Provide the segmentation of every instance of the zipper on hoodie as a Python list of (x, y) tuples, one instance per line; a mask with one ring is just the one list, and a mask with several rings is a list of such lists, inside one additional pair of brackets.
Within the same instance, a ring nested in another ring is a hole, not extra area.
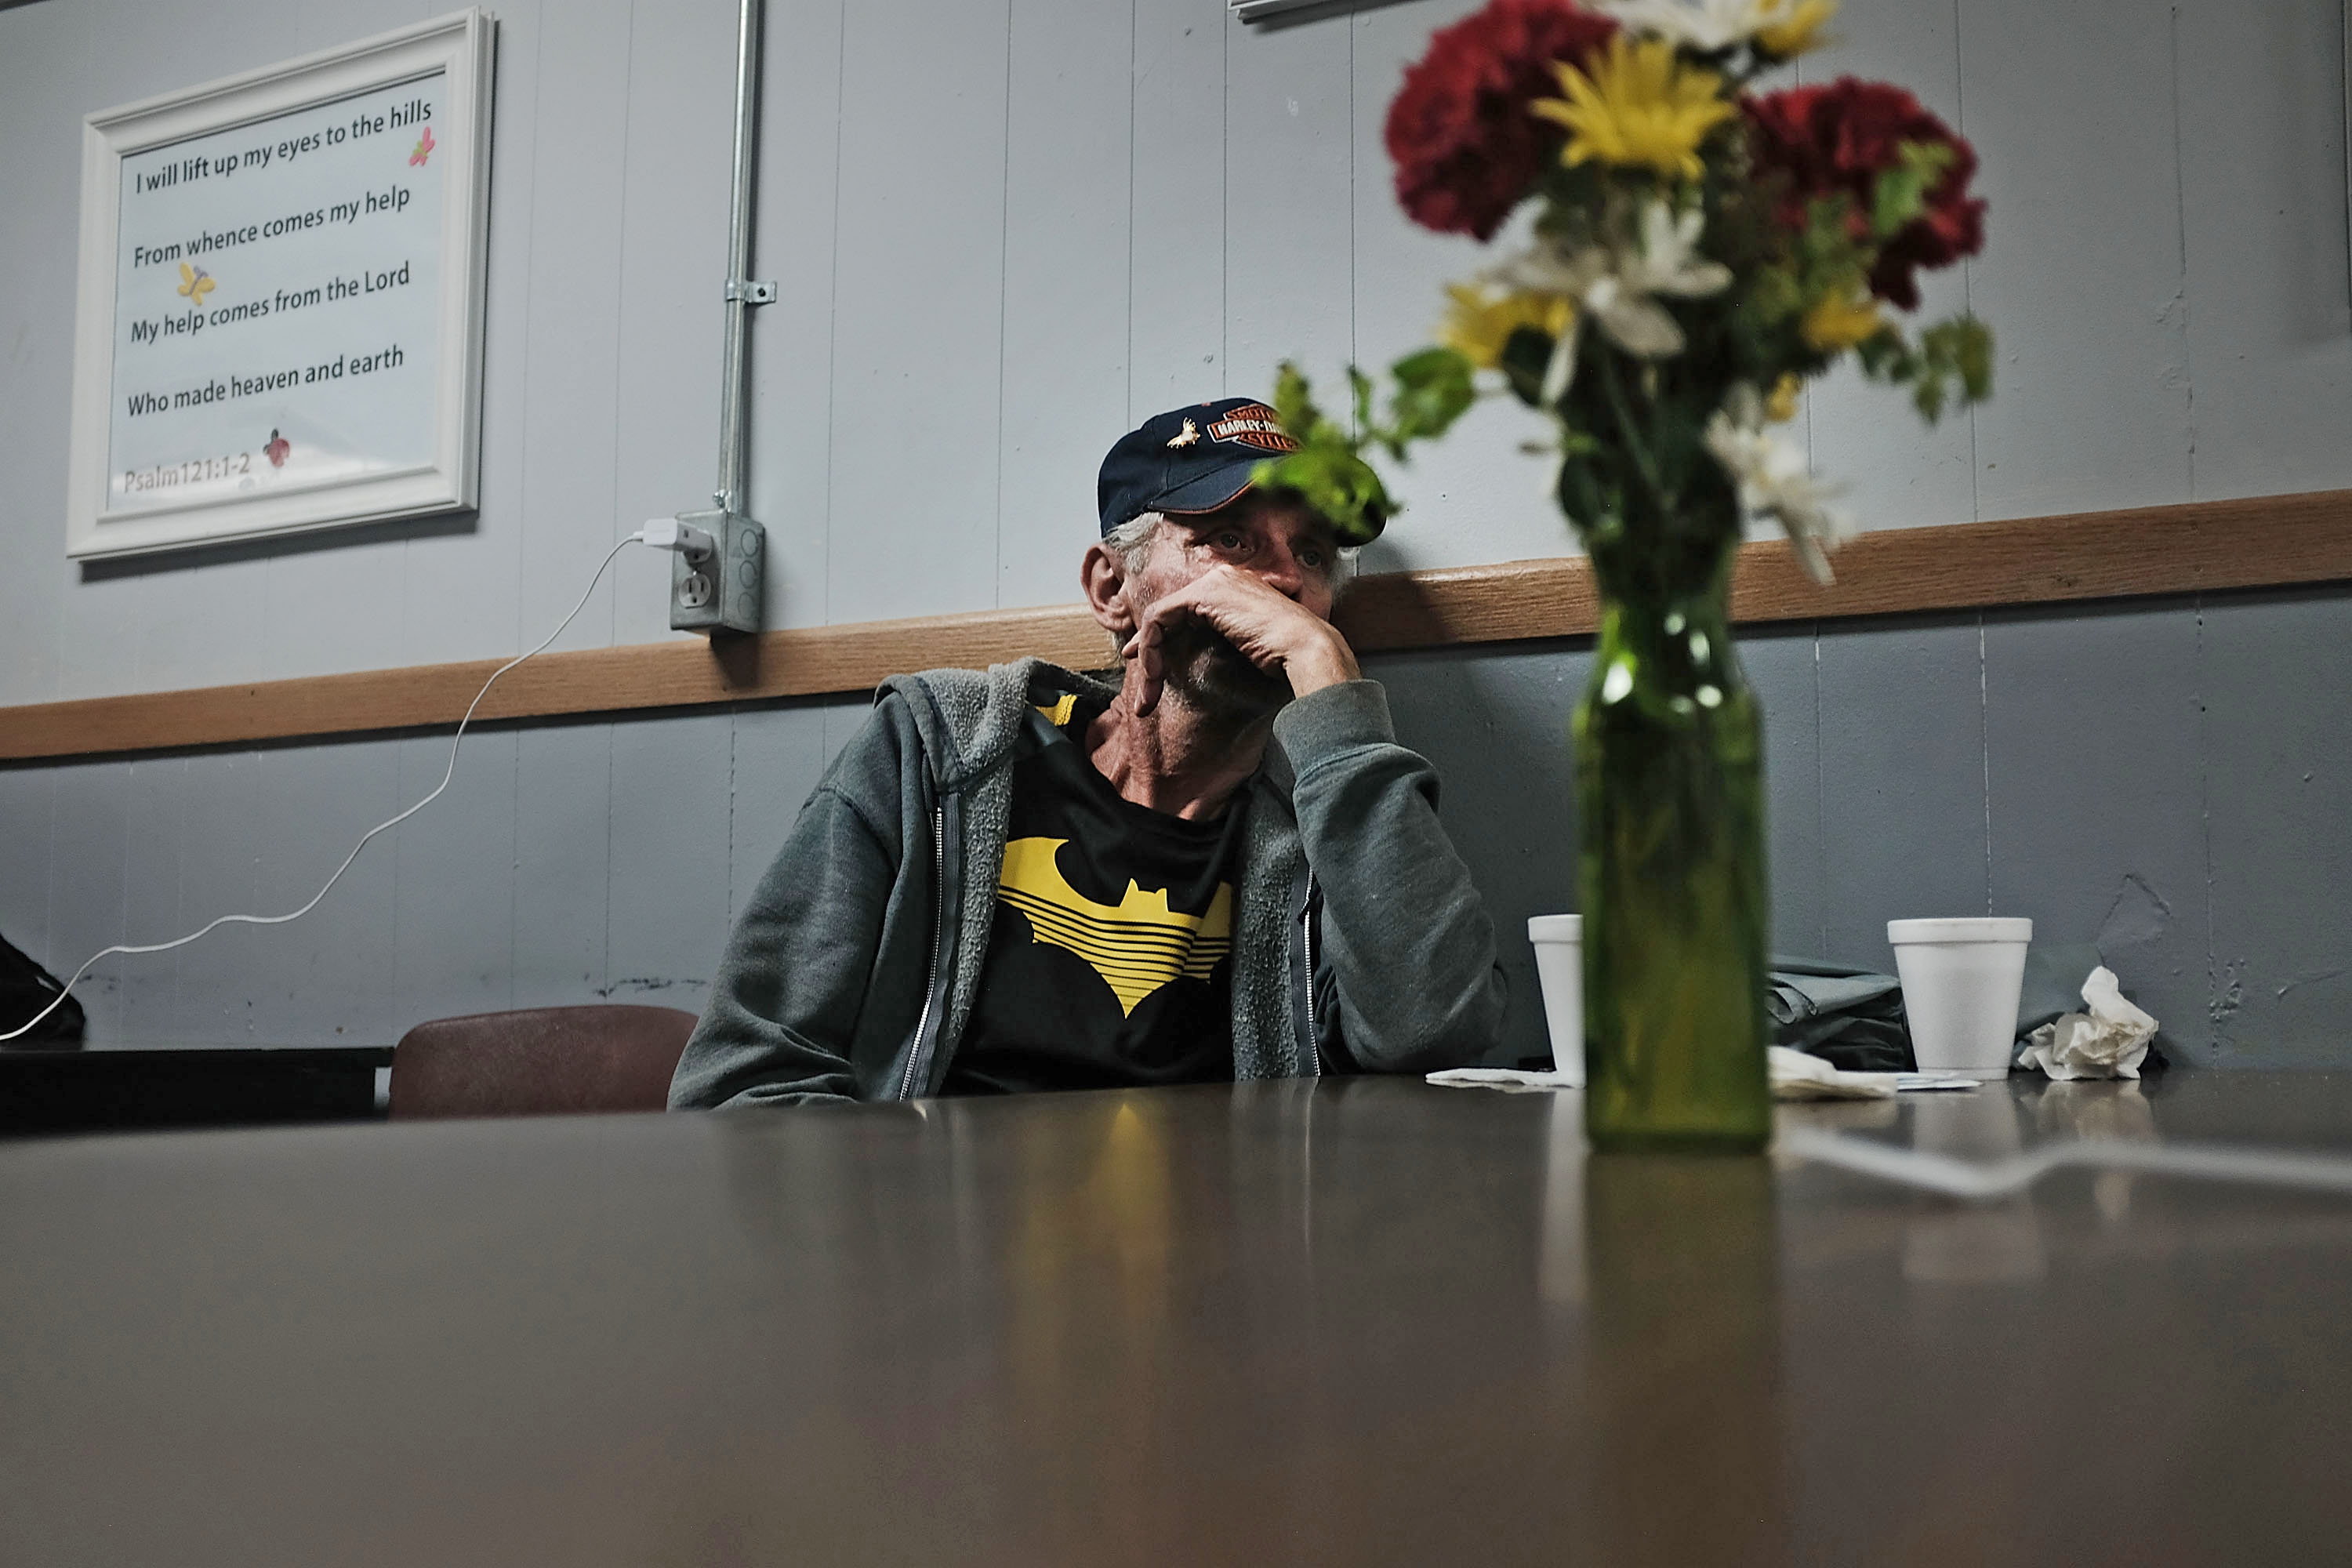
[(1307, 1053), (1320, 1077), (1321, 1060), (1318, 1026), (1317, 1023), (1314, 984), (1315, 965), (1314, 913), (1317, 892), (1315, 878), (1311, 870), (1307, 874), (1307, 896), (1300, 915), (1305, 963), (1304, 984), (1305, 1009), (1307, 1026)]
[(926, 980), (923, 1006), (900, 1083), (899, 1100), (914, 1099), (914, 1086), (918, 1067), (927, 1059), (927, 1044), (938, 986), (940, 946), (943, 939), (946, 907), (944, 879), (944, 804), (935, 804), (932, 821), (935, 922), (933, 942)]

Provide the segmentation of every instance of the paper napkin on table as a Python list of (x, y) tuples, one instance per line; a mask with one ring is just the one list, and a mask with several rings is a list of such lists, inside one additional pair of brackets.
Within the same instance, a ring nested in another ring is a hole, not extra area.
[(1556, 1071), (1486, 1068), (1460, 1068), (1432, 1072), (1425, 1076), (1430, 1084), (1449, 1087), (1486, 1087), (1513, 1091), (1561, 1089), (1580, 1087), (1565, 1074)]
[(1976, 1081), (1953, 1075), (1913, 1072), (1866, 1072), (1840, 1069), (1822, 1058), (1782, 1047), (1768, 1047), (1768, 1074), (1774, 1099), (1783, 1100), (1888, 1098), (1900, 1092), (1972, 1089)]
[(1768, 1076), (1774, 1100), (1790, 1100), (1874, 1099), (1890, 1098), (1896, 1092), (1897, 1074), (1887, 1072), (1864, 1072), (1841, 1069), (1823, 1059), (1784, 1047), (1767, 1047)]
[(2020, 1064), (2042, 1070), (2053, 1080), (2112, 1078), (2137, 1079), (2158, 1022), (2121, 995), (2116, 975), (2102, 964), (2092, 971), (2080, 990), (2088, 1013), (2068, 1013), (2033, 1031), (2019, 1058)]

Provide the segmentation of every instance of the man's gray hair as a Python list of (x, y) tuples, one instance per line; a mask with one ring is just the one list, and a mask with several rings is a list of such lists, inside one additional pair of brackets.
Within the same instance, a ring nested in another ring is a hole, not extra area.
[(1160, 512), (1147, 512), (1114, 527), (1104, 535), (1104, 545), (1120, 559), (1128, 574), (1131, 575), (1140, 572), (1147, 559), (1152, 539), (1168, 519)]

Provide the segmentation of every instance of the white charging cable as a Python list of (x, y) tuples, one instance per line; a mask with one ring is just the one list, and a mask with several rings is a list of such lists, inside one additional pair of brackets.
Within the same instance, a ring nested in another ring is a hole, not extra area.
[(642, 543), (694, 556), (698, 541), (705, 557), (715, 542), (708, 533), (671, 519), (660, 519), (616, 542), (600, 563), (581, 597), (545, 640), (493, 671), (469, 705), (455, 733), (444, 777), (431, 792), (396, 816), (368, 830), (317, 893), (297, 910), (276, 916), (236, 914), (222, 915), (191, 934), (161, 943), (110, 945), (86, 961), (61, 987), (57, 997), (24, 1025), (0, 1037), (0, 1043), (24, 1037), (57, 1009), (94, 964), (110, 956), (157, 953), (190, 944), (224, 924), (279, 925), (298, 920), (317, 907), (372, 839), (409, 819), (435, 801), (450, 786), (461, 740), (481, 701), (500, 678), (551, 646), (586, 605), (614, 559), (631, 543)]

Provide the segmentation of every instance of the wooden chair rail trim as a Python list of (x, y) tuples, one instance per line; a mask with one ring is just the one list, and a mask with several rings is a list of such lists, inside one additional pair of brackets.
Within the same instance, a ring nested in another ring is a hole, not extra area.
[[(1780, 540), (1743, 545), (1735, 581), (1733, 616), (1748, 626), (2352, 581), (2352, 489), (1874, 532), (1854, 539), (1834, 559), (1838, 582), (1825, 590), (1811, 584)], [(1032, 653), (1080, 668), (1107, 662), (1107, 639), (1081, 605), (982, 612), (780, 631), (714, 644), (697, 638), (541, 656), (505, 677), (483, 703), (478, 718), (494, 721), (667, 709), (865, 691), (891, 673), (945, 666), (980, 667)], [(499, 660), (480, 660), (227, 686), (0, 708), (0, 761), (110, 754), (453, 725)], [(1350, 592), (1338, 620), (1359, 651), (1389, 652), (1591, 634), (1599, 605), (1587, 561), (1567, 557), (1366, 576)]]

